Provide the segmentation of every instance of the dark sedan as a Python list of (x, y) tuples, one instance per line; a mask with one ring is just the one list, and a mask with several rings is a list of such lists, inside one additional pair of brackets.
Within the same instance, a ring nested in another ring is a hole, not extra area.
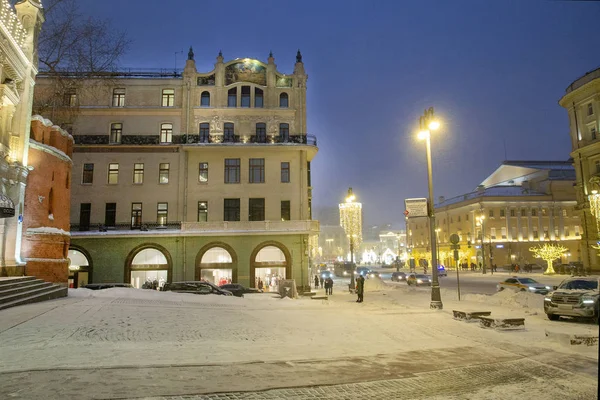
[(407, 274), (404, 272), (393, 272), (391, 276), (391, 280), (394, 281), (398, 282), (402, 282), (406, 281)]
[(228, 291), (231, 292), (234, 296), (239, 297), (244, 297), (245, 292), (246, 293), (260, 293), (263, 291), (255, 288), (247, 288), (240, 284), (232, 283), (230, 284), (225, 284), (220, 286), (220, 288)]
[(209, 282), (203, 281), (184, 281), (182, 282), (177, 282), (167, 283), (163, 286), (162, 291), (170, 291), (178, 293), (187, 293), (203, 295), (207, 294), (211, 294), (228, 296), (232, 296), (231, 292), (223, 289)]

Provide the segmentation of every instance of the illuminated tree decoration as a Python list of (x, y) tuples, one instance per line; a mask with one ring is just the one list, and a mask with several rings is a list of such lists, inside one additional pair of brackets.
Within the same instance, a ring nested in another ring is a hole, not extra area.
[(340, 224), (351, 242), (354, 249), (358, 249), (362, 242), (362, 204), (354, 201), (355, 198), (350, 187), (345, 203), (339, 204), (340, 218)]
[(548, 266), (544, 274), (554, 274), (555, 272), (553, 268), (553, 260), (561, 257), (568, 249), (562, 245), (545, 243), (544, 245), (539, 245), (536, 247), (531, 247), (529, 250), (533, 253), (535, 258), (540, 258), (547, 262)]

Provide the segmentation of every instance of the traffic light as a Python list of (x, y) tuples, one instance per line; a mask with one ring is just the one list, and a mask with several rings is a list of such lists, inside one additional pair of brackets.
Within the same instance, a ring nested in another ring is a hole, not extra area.
[(467, 243), (468, 248), (471, 248), (471, 242), (469, 239)]

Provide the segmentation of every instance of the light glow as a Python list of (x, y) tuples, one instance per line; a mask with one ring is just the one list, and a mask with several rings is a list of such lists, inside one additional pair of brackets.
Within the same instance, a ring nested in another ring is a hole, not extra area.
[(440, 125), (441, 124), (437, 121), (431, 121), (428, 126), (430, 130), (435, 130), (439, 129)]
[(418, 133), (418, 139), (420, 140), (424, 140), (429, 138), (430, 134), (431, 133), (427, 130), (423, 130)]

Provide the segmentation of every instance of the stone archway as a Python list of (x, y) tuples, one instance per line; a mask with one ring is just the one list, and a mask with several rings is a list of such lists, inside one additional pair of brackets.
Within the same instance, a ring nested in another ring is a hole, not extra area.
[(166, 282), (172, 282), (172, 272), (173, 264), (171, 256), (168, 250), (159, 244), (153, 243), (146, 243), (133, 248), (125, 259), (124, 278), (124, 283), (131, 283), (136, 287), (142, 287), (142, 278), (147, 279), (154, 280), (155, 277), (160, 286)]
[(90, 283), (93, 283), (93, 261), (88, 251), (79, 246), (71, 244), (69, 247), (67, 259), (69, 259), (68, 272), (69, 273), (68, 280), (68, 286), (74, 288), (78, 288)]
[(229, 245), (223, 242), (211, 242), (202, 247), (197, 254), (195, 262), (195, 279), (199, 280), (203, 279), (219, 285), (221, 278), (234, 283), (238, 283), (238, 258), (234, 249)]
[[(291, 254), (285, 245), (279, 242), (273, 241), (266, 241), (255, 247), (250, 257), (250, 287), (256, 287), (256, 268), (285, 268), (285, 279), (292, 279), (292, 261)], [(283, 254), (283, 259), (273, 260), (257, 258), (262, 250), (269, 247), (273, 247), (279, 250)]]

